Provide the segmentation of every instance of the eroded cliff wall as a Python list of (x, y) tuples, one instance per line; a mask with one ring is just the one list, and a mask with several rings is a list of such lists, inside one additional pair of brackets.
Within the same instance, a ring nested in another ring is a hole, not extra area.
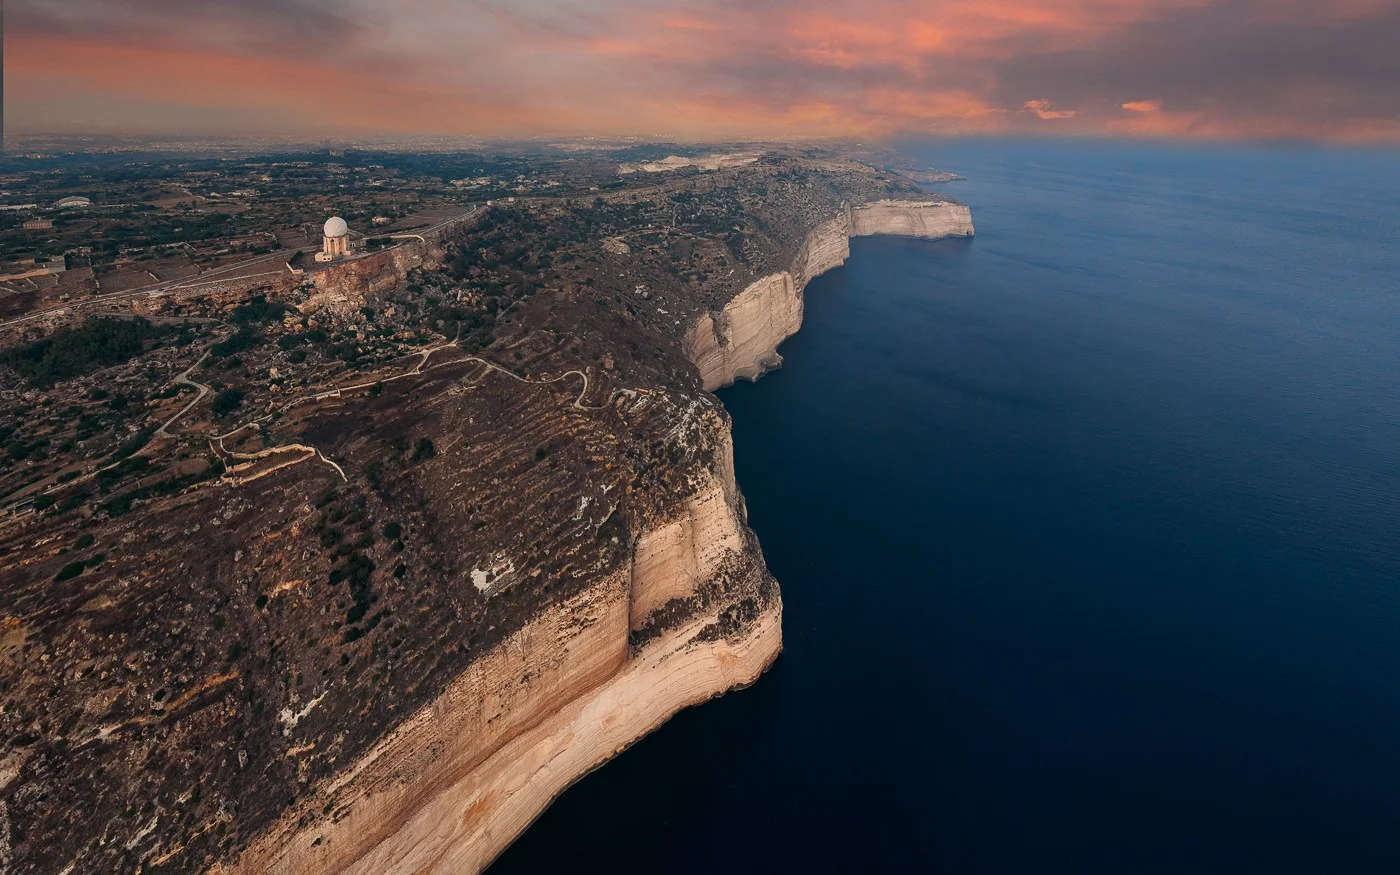
[(916, 237), (930, 239), (973, 236), (974, 231), (969, 208), (964, 205), (942, 202), (914, 202), (884, 201), (866, 205), (851, 211), (851, 236), (868, 236), (883, 235)]
[(731, 501), (732, 492), (717, 481), (684, 501), (677, 519), (656, 526), (639, 537), (635, 546), (630, 589), (630, 628), (634, 631), (642, 630), (656, 611), (674, 600), (692, 597), (701, 583), (714, 575), (729, 554), (742, 552), (744, 545), (738, 514)]
[(405, 243), (382, 251), (369, 254), (319, 270), (312, 277), (312, 291), (301, 309), (307, 313), (315, 313), (325, 309), (336, 311), (359, 310), (370, 298), (401, 285), (411, 269), (436, 266), (440, 258), (441, 248), (435, 243)]
[(676, 712), (756, 681), (778, 655), (781, 645), (781, 607), (774, 602), (738, 634), (714, 640), (707, 632), (714, 624), (712, 617), (699, 618), (647, 646), (606, 684), (570, 702), (499, 751), (470, 776), (437, 796), (392, 837), (381, 843), (346, 871), (359, 875), (412, 872), (445, 875), (479, 872), (534, 820), (568, 786), (668, 720)]
[(330, 817), (301, 827), (301, 816), (286, 818), (272, 834), (244, 855), (235, 871), (242, 873), (328, 873), (345, 871), (376, 845), (394, 835), (417, 810), (466, 777), (504, 743), (537, 724), (563, 704), (606, 682), (622, 668), (628, 657), (628, 574), (614, 575), (576, 597), (544, 613), (475, 663), (433, 703), (419, 711), (294, 813), (303, 816), (318, 809)]
[(783, 363), (776, 347), (802, 327), (805, 287), (814, 277), (844, 264), (849, 256), (849, 241), (851, 237), (885, 235), (931, 239), (974, 236), (974, 228), (968, 206), (940, 201), (881, 201), (849, 209), (811, 231), (789, 270), (766, 276), (753, 283), (721, 309), (700, 315), (685, 335), (686, 352), (699, 371), (706, 390), (712, 391), (742, 379), (754, 380)]

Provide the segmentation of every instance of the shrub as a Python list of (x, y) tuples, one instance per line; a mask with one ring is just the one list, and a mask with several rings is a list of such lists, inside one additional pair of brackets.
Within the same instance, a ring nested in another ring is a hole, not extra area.
[[(122, 516), (129, 512), (138, 496), (133, 492), (128, 492), (109, 499), (100, 505), (101, 509), (113, 518)], [(62, 507), (59, 512), (64, 512)]]
[(215, 358), (225, 358), (255, 348), (267, 341), (265, 337), (257, 327), (242, 325), (234, 335), (210, 347), (210, 355)]
[[(0, 357), (0, 362), (12, 367), (34, 386), (47, 388), (58, 382), (128, 361), (141, 353), (147, 341), (168, 334), (168, 329), (155, 327), (145, 319), (129, 320), (99, 317), (90, 319), (80, 326), (62, 329), (43, 339), (7, 350)], [(93, 393), (93, 400), (105, 399), (106, 393), (99, 390)]]
[(217, 393), (212, 404), (212, 410), (216, 416), (224, 416), (239, 408), (242, 404), (246, 394), (239, 389), (229, 388)]
[(287, 307), (279, 302), (268, 302), (264, 296), (259, 295), (240, 305), (233, 310), (231, 314), (232, 321), (238, 324), (266, 323), (276, 321), (280, 321), (287, 311)]
[(104, 489), (108, 489), (123, 478), (143, 471), (150, 466), (150, 459), (142, 456), (134, 456), (123, 459), (118, 463), (99, 472), (97, 478), (100, 486)]
[(145, 447), (154, 435), (154, 430), (143, 430), (118, 447), (111, 457), (114, 461), (128, 458)]
[(419, 439), (415, 446), (412, 461), (417, 462), (427, 460), (436, 456), (436, 450), (431, 438), (424, 437)]

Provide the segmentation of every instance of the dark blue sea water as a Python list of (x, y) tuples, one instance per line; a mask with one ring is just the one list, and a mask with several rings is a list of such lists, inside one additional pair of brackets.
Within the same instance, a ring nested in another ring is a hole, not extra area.
[(758, 686), (685, 714), (564, 795), (492, 872), (660, 872), (1239, 873), (1400, 872), (1400, 156), (1363, 152), (958, 141), (920, 148), (926, 162), (970, 177), (943, 189), (974, 207), (975, 242), (857, 241), (850, 264), (810, 286), (805, 329), (782, 348), (787, 369), (720, 394), (734, 416), (737, 473), (770, 566), (784, 587), (786, 653)]

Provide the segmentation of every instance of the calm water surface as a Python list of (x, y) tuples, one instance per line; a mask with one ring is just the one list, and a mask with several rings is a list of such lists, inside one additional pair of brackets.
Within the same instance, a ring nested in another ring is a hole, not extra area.
[(734, 417), (738, 477), (769, 564), (784, 588), (786, 653), (757, 687), (685, 714), (565, 794), (492, 873), (612, 870), (638, 872), (1400, 872), (1400, 157), (1379, 153), (964, 142), (919, 148), (927, 163), (969, 176), (943, 189), (974, 207), (975, 242), (857, 241), (850, 264), (810, 286), (805, 329), (782, 348), (786, 370), (720, 394)]

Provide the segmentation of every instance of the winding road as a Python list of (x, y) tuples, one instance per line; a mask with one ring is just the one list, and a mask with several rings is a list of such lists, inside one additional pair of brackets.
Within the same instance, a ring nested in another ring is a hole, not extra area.
[(476, 356), (469, 356), (459, 361), (471, 361), (476, 362), (519, 382), (529, 385), (550, 385), (576, 375), (583, 379), (583, 388), (572, 404), (576, 409), (593, 411), (606, 409), (617, 396), (635, 390), (617, 390), (607, 403), (599, 406), (589, 406), (582, 403), (590, 388), (590, 379), (587, 373), (576, 369), (568, 371), (554, 378), (546, 380), (531, 380), (521, 377), (507, 369), (495, 363)]
[[(304, 444), (289, 444), (265, 449), (251, 454), (235, 452), (225, 447), (224, 440), (246, 429), (264, 422), (296, 405), (342, 395), (418, 375), (440, 365), (428, 365), (434, 353), (454, 346), (460, 341), (461, 329), (459, 324), (456, 336), (451, 340), (414, 353), (419, 359), (412, 369), (400, 374), (315, 393), (291, 401), (226, 433), (207, 437), (210, 447), (219, 456), (249, 464), (274, 455), (299, 451), (303, 456), (260, 472), (248, 478), (231, 477), (226, 472), (224, 480), (235, 483), (247, 483), (296, 464), (314, 458), (330, 467), (347, 483), (349, 479), (342, 467), (315, 447)], [(279, 251), (208, 272), (197, 277), (168, 281), (139, 289), (50, 308), (0, 323), (0, 328), (21, 324), (63, 312), (140, 296), (157, 294), (177, 288), (217, 281), (216, 277), (287, 256), (285, 252)], [(196, 395), (154, 431), (151, 440), (178, 438), (182, 433), (170, 431), (179, 421), (213, 392), (212, 387), (194, 380), (192, 374), (209, 358), (207, 349), (196, 362), (174, 377), (173, 383), (195, 387)], [(582, 403), (590, 388), (590, 378), (585, 371), (572, 370), (552, 379), (540, 381), (523, 378), (495, 363), (475, 356), (453, 361), (473, 361), (527, 385), (549, 385), (576, 375), (583, 379), (583, 387), (572, 406), (581, 410), (600, 410), (608, 406), (591, 407)], [(48, 493), (76, 482), (94, 478), (103, 471), (116, 467), (119, 461), (89, 472), (64, 484), (54, 483), (5, 509), (13, 515), (36, 495)], [(474, 205), (470, 210), (423, 229), (421, 234), (405, 234), (398, 237), (413, 237), (425, 243), (425, 235), (432, 235), (477, 213), (482, 205)], [(620, 390), (607, 402), (628, 390)]]
[(154, 438), (172, 437), (168, 430), (173, 424), (201, 401), (205, 397), (214, 390), (210, 387), (190, 379), (190, 374), (208, 358), (209, 353), (207, 351), (200, 359), (174, 378), (174, 382), (195, 387), (198, 391), (196, 397), (187, 404), (162, 425), (155, 433)]

